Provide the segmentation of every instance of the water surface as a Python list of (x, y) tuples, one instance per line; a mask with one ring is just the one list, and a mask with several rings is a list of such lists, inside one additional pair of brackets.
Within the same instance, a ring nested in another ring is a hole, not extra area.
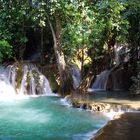
[(93, 135), (93, 132), (100, 128), (101, 126), (107, 122), (108, 118), (104, 116), (100, 113), (95, 113), (72, 108), (64, 105), (61, 101), (60, 97), (54, 97), (49, 96), (45, 97), (41, 97), (19, 100), (17, 100), (0, 102), (0, 140), (88, 140), (91, 135)]

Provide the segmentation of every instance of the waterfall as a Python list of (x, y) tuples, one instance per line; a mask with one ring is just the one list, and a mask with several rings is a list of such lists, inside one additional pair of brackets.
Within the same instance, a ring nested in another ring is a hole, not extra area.
[(6, 74), (7, 72), (8, 79), (12, 85), (13, 87), (14, 88), (15, 88), (15, 84), (16, 72), (16, 68), (11, 65), (9, 65), (6, 69)]
[[(27, 64), (29, 65), (25, 65), (24, 68), (23, 76), (21, 82), (20, 90), (19, 94), (27, 94), (36, 95), (40, 94), (47, 95), (52, 93), (49, 83), (46, 77), (40, 72), (36, 66), (32, 64)], [(29, 81), (31, 82), (28, 82)]]
[(73, 65), (71, 67), (71, 73), (73, 80), (73, 86), (75, 90), (77, 87), (79, 87), (81, 80), (81, 75), (80, 71), (77, 66)]
[(95, 90), (106, 90), (106, 87), (108, 78), (110, 71), (108, 70), (104, 70), (104, 71), (100, 73), (97, 77), (95, 81), (92, 85), (92, 89)]
[(31, 64), (25, 64), (20, 66), (16, 65), (10, 65), (6, 67), (1, 66), (0, 69), (0, 96), (2, 95), (6, 96), (13, 95), (47, 95), (52, 93), (49, 83), (47, 79), (39, 70), (35, 65)]
[(96, 78), (94, 83), (93, 83), (91, 87), (91, 91), (94, 90), (92, 91), (99, 90), (123, 90), (127, 88), (124, 85), (124, 83), (129, 81), (129, 77), (128, 79), (124, 78), (125, 77), (124, 72), (124, 70), (120, 68), (114, 71), (111, 70), (113, 69), (109, 70), (105, 70), (99, 74)]
[(27, 81), (26, 83), (28, 71), (28, 66), (26, 64), (24, 67), (23, 77), (22, 78), (20, 87), (19, 92), (20, 95), (24, 95), (24, 92), (26, 95), (27, 92), (26, 87)]
[(30, 70), (30, 78), (31, 76), (30, 81), (30, 85), (33, 85), (31, 86), (30, 87), (30, 93), (33, 93), (31, 94), (36, 95), (35, 86), (35, 80), (32, 73), (32, 70)]
[(45, 93), (50, 94), (52, 93), (52, 92), (48, 81), (44, 75), (40, 74), (40, 78), (39, 82), (42, 88), (41, 87), (41, 91), (43, 94), (47, 94)]
[[(15, 90), (13, 86), (10, 82), (9, 77), (7, 77), (8, 75), (7, 71), (4, 67), (0, 67), (0, 95), (1, 99), (4, 99), (8, 97), (14, 96), (16, 94)], [(13, 84), (13, 81), (12, 82)]]

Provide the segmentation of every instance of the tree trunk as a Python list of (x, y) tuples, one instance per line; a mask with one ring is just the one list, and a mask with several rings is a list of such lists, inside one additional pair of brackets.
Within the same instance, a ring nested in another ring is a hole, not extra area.
[(42, 65), (44, 62), (44, 44), (43, 37), (44, 39), (43, 30), (43, 26), (40, 31), (41, 33), (41, 49), (40, 51), (41, 55), (41, 59), (40, 57), (41, 61)]
[(93, 69), (93, 65), (91, 63), (91, 67), (89, 69), (87, 74), (81, 82), (79, 88), (78, 86), (77, 92), (81, 94), (86, 94), (89, 87), (90, 87), (91, 83), (95, 77), (95, 74)]
[(51, 30), (53, 38), (54, 44), (54, 50), (57, 63), (59, 73), (60, 77), (60, 92), (62, 96), (64, 96), (68, 94), (70, 94), (70, 92), (71, 92), (73, 88), (72, 84), (72, 80), (71, 75), (70, 75), (68, 70), (66, 68), (66, 64), (63, 51), (62, 52), (61, 45), (61, 24), (60, 19), (58, 13), (55, 13), (55, 30), (57, 31), (54, 31), (54, 29), (49, 18), (50, 17), (47, 17)]

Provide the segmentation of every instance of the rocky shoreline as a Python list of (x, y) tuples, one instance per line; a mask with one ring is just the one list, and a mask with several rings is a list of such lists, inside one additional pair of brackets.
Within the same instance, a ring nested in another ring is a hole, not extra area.
[(108, 122), (107, 125), (106, 125), (98, 131), (95, 135), (91, 140), (133, 140), (131, 139), (136, 140), (140, 140), (140, 113), (138, 112), (126, 112), (128, 113), (119, 114), (115, 116), (114, 115), (114, 119)]
[(136, 111), (140, 111), (140, 101), (127, 101), (127, 102), (123, 100), (121, 102), (118, 100), (114, 101), (104, 100), (100, 99), (102, 100), (88, 100), (80, 99), (76, 97), (75, 99), (75, 97), (67, 96), (66, 99), (74, 108), (82, 108), (80, 109), (90, 110), (96, 112), (109, 112), (111, 111), (116, 112), (120, 112), (124, 111), (122, 112)]
[[(97, 132), (91, 140), (132, 140), (140, 140), (140, 133), (139, 135), (140, 129), (140, 100), (117, 100), (119, 99), (113, 100), (101, 100), (103, 99), (97, 100), (85, 100), (82, 98), (78, 99), (80, 98), (68, 96), (66, 99), (72, 106), (76, 108), (80, 108), (90, 110), (96, 112), (108, 112), (112, 111), (118, 114), (113, 117), (113, 120), (111, 120), (102, 128)], [(116, 112), (120, 112), (122, 113), (118, 113)]]

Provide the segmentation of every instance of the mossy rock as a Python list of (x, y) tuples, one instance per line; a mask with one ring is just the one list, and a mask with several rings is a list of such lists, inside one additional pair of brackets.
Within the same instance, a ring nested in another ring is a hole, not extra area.
[(58, 83), (57, 83), (54, 75), (53, 74), (49, 74), (51, 75), (47, 77), (51, 88), (53, 92), (57, 92), (58, 88)]

